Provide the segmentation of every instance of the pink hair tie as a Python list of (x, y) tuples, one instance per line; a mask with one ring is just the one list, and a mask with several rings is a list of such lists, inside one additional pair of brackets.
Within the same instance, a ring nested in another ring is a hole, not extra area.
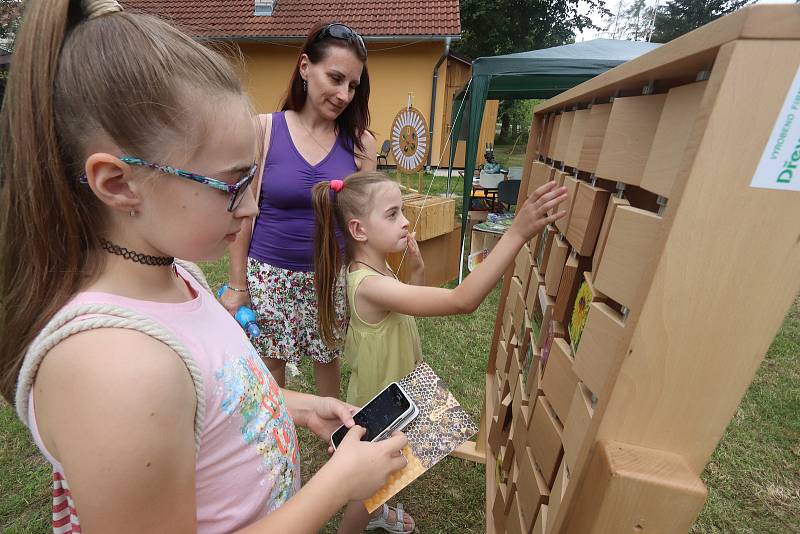
[(330, 183), (330, 189), (337, 193), (341, 191), (345, 183), (341, 180), (331, 180)]

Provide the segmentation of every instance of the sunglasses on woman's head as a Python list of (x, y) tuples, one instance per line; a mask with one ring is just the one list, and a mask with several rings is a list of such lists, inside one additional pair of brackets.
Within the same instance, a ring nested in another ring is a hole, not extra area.
[(338, 23), (334, 23), (324, 26), (318, 33), (313, 42), (321, 41), (329, 37), (336, 39), (354, 43), (361, 54), (366, 55), (367, 53), (366, 47), (362, 37), (356, 32), (344, 24)]
[[(230, 195), (230, 201), (228, 207), (229, 212), (234, 211), (240, 204), (244, 196), (243, 194), (254, 179), (256, 173), (257, 167), (255, 163), (251, 166), (243, 178), (234, 184), (230, 184), (226, 182), (169, 166), (162, 165), (148, 162), (140, 158), (129, 156), (121, 156), (119, 160), (131, 165), (144, 166), (163, 173), (173, 175), (207, 185), (215, 189), (226, 192)], [(79, 179), (81, 183), (88, 183), (85, 172)]]

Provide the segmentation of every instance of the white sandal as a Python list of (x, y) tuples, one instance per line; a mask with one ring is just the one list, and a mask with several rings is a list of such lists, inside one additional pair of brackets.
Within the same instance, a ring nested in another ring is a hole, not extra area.
[[(416, 531), (414, 519), (409, 516), (411, 520), (411, 530), (404, 530), (404, 511), (402, 503), (397, 503), (396, 508), (391, 508), (384, 503), (381, 515), (370, 520), (365, 530), (369, 531), (371, 530), (382, 529), (393, 534), (408, 534)], [(389, 522), (389, 511), (394, 509), (396, 516), (396, 520), (392, 523)]]

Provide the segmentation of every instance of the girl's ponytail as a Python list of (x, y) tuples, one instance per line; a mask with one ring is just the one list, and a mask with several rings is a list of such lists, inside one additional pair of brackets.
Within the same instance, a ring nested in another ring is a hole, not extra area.
[(319, 182), (312, 188), (312, 199), (315, 216), (315, 272), (314, 276), (318, 310), (318, 321), (320, 334), (323, 341), (328, 347), (334, 348), (342, 344), (342, 333), (345, 326), (337, 319), (336, 310), (336, 284), (341, 271), (343, 262), (336, 237), (336, 230), (337, 220), (334, 203), (333, 192), (330, 186), (330, 182)]
[(80, 190), (77, 183), (67, 179), (56, 127), (54, 93), (53, 89), (59, 64), (60, 51), (71, 22), (80, 16), (80, 3), (67, 0), (29, 1), (24, 10), (25, 21), (18, 36), (0, 122), (0, 274), (0, 392), (10, 403), (13, 396), (17, 375), (26, 347), (43, 325), (79, 287), (85, 276), (94, 270), (87, 263), (90, 249), (97, 241), (94, 231), (100, 225), (96, 199), (89, 192)]
[(100, 271), (99, 237), (105, 230), (105, 209), (92, 192), (78, 181), (95, 139), (106, 140), (124, 150), (147, 159), (157, 159), (167, 139), (201, 130), (195, 123), (197, 98), (186, 98), (192, 91), (211, 100), (225, 94), (245, 98), (238, 77), (225, 59), (154, 16), (124, 12), (114, 0), (27, 0), (0, 117), (0, 393), (12, 403), (19, 369), (27, 346), (52, 316)]

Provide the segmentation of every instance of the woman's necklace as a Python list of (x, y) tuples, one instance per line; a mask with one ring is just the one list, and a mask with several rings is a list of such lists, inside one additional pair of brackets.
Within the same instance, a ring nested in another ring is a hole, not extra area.
[(313, 134), (309, 128), (307, 127), (298, 114), (297, 119), (301, 126), (307, 133), (312, 140), (322, 149), (325, 154), (329, 153), (332, 148), (327, 148), (321, 144)]
[[(360, 260), (353, 260), (353, 263), (359, 263), (380, 274), (384, 276), (389, 276), (387, 275), (381, 271), (373, 267), (367, 263)], [(397, 278), (397, 276), (391, 268), (387, 266), (387, 267), (394, 278)]]

